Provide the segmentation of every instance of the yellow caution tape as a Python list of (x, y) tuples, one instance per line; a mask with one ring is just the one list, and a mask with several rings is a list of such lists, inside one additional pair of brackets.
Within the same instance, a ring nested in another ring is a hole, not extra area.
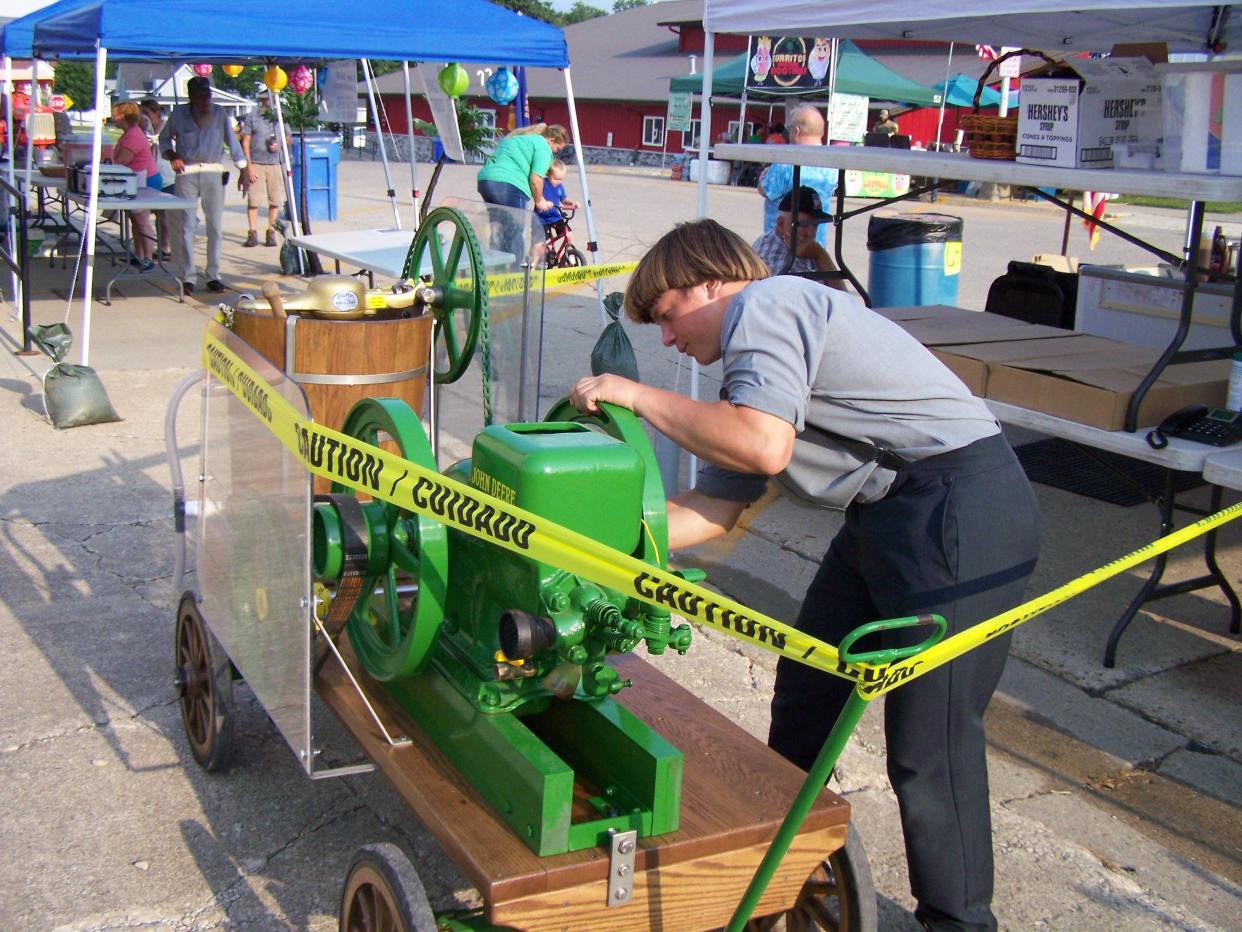
[(869, 687), (860, 685), (859, 691), (869, 698), (873, 698), (928, 672), (1001, 635), (1077, 595), (1131, 568), (1179, 546), (1242, 515), (1242, 503), (1238, 503), (1175, 531), (1105, 565), (1074, 579), (1047, 593), (977, 624), (942, 641), (913, 657), (890, 665), (883, 680)]
[(1241, 502), (1165, 536), (1045, 594), (977, 624), (906, 660), (881, 665), (842, 662), (835, 647), (754, 610), (493, 496), (305, 418), (214, 334), (210, 324), (204, 336), (204, 365), (239, 398), (311, 472), (489, 542), (693, 620), (738, 639), (834, 675), (853, 680), (863, 698), (872, 699), (925, 674), (1108, 579), (1242, 516)]
[[(605, 278), (628, 274), (636, 268), (637, 262), (627, 262), (541, 270), (532, 270), (530, 274), (531, 286), (546, 291), (563, 289)], [(520, 294), (525, 288), (526, 272), (488, 274), (487, 285), (489, 298)]]
[(313, 473), (515, 552), (551, 565), (654, 606), (674, 612), (746, 642), (831, 673), (859, 681), (876, 682), (883, 680), (883, 669), (864, 664), (842, 665), (835, 647), (682, 578), (446, 476), (303, 417), (231, 349), (214, 336), (210, 325), (204, 337), (204, 366), (265, 423), (275, 436)]

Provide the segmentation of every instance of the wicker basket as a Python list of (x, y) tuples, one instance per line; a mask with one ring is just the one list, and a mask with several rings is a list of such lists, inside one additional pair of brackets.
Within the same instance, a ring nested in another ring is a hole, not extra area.
[(41, 174), (47, 177), (63, 178), (66, 177), (66, 166), (62, 164), (49, 164), (37, 166)]
[(1003, 61), (1016, 55), (1035, 55), (1050, 64), (1055, 64), (1052, 59), (1040, 52), (1027, 49), (1019, 49), (1005, 54), (991, 61), (987, 69), (980, 79), (973, 98), (973, 112), (962, 117), (960, 124), (964, 131), (963, 148), (967, 149), (970, 156), (977, 159), (1011, 160), (1016, 159), (1017, 141), (1018, 112), (1015, 108), (1005, 117), (979, 113), (981, 94), (993, 72)]

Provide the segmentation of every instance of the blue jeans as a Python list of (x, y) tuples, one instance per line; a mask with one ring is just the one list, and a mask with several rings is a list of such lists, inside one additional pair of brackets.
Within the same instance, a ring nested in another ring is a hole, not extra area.
[[(516, 262), (520, 262), (526, 253), (521, 225), (516, 221), (510, 210), (488, 210), (491, 224), (491, 245), (493, 249), (510, 254)], [(530, 200), (518, 187), (508, 183), (477, 179), (477, 190), (483, 201), (489, 204), (519, 210), (525, 210)]]

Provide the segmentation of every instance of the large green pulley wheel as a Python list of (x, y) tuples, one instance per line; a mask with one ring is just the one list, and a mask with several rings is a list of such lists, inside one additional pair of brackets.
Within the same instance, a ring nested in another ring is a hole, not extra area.
[(666, 496), (658, 463), (648, 435), (637, 417), (628, 409), (606, 403), (600, 403), (600, 414), (588, 414), (581, 412), (566, 397), (554, 404), (545, 417), (545, 421), (583, 424), (623, 442), (637, 451), (644, 466), (643, 493), (643, 519), (646, 526), (639, 548), (632, 556), (663, 568), (667, 568), (668, 551), (668, 528)]
[(406, 280), (420, 279), (431, 288), (429, 307), (435, 322), (436, 360), (434, 364), (434, 376), (437, 383), (451, 383), (460, 378), (469, 366), (488, 309), (488, 287), (481, 260), (482, 252), (471, 226), (462, 211), (447, 207), (439, 207), (429, 212), (416, 232), (401, 277)]
[[(413, 675), (427, 664), (444, 616), (448, 567), (447, 535), (444, 525), (385, 502), (376, 502), (368, 527), (370, 560), (361, 596), (346, 625), (355, 653), (366, 671), (377, 680), (388, 681)], [(401, 457), (434, 472), (437, 467), (419, 419), (406, 403), (396, 399), (371, 397), (355, 404), (342, 427), (343, 434), (376, 446), (386, 439), (395, 443)], [(333, 494), (353, 491), (334, 483)], [(384, 475), (380, 481), (390, 485), (399, 477)]]

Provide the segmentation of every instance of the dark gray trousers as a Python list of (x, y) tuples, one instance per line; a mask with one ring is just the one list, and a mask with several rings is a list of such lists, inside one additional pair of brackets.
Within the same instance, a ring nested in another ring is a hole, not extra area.
[[(1028, 481), (1004, 437), (998, 435), (906, 467), (884, 500), (847, 509), (845, 527), (834, 538), (803, 603), (796, 627), (834, 645), (855, 627), (870, 621), (933, 612), (946, 617), (949, 636), (1019, 603), (1038, 554), (1038, 507)], [(992, 911), (993, 867), (983, 714), (1003, 670), (1011, 636), (1005, 635), (885, 695), (885, 727), (889, 776), (899, 801), (916, 916), (930, 929), (995, 930)], [(782, 658), (778, 664), (769, 745), (806, 770), (812, 764), (853, 685), (848, 681)], [(859, 650), (922, 640), (926, 627), (884, 642), (864, 638)]]

